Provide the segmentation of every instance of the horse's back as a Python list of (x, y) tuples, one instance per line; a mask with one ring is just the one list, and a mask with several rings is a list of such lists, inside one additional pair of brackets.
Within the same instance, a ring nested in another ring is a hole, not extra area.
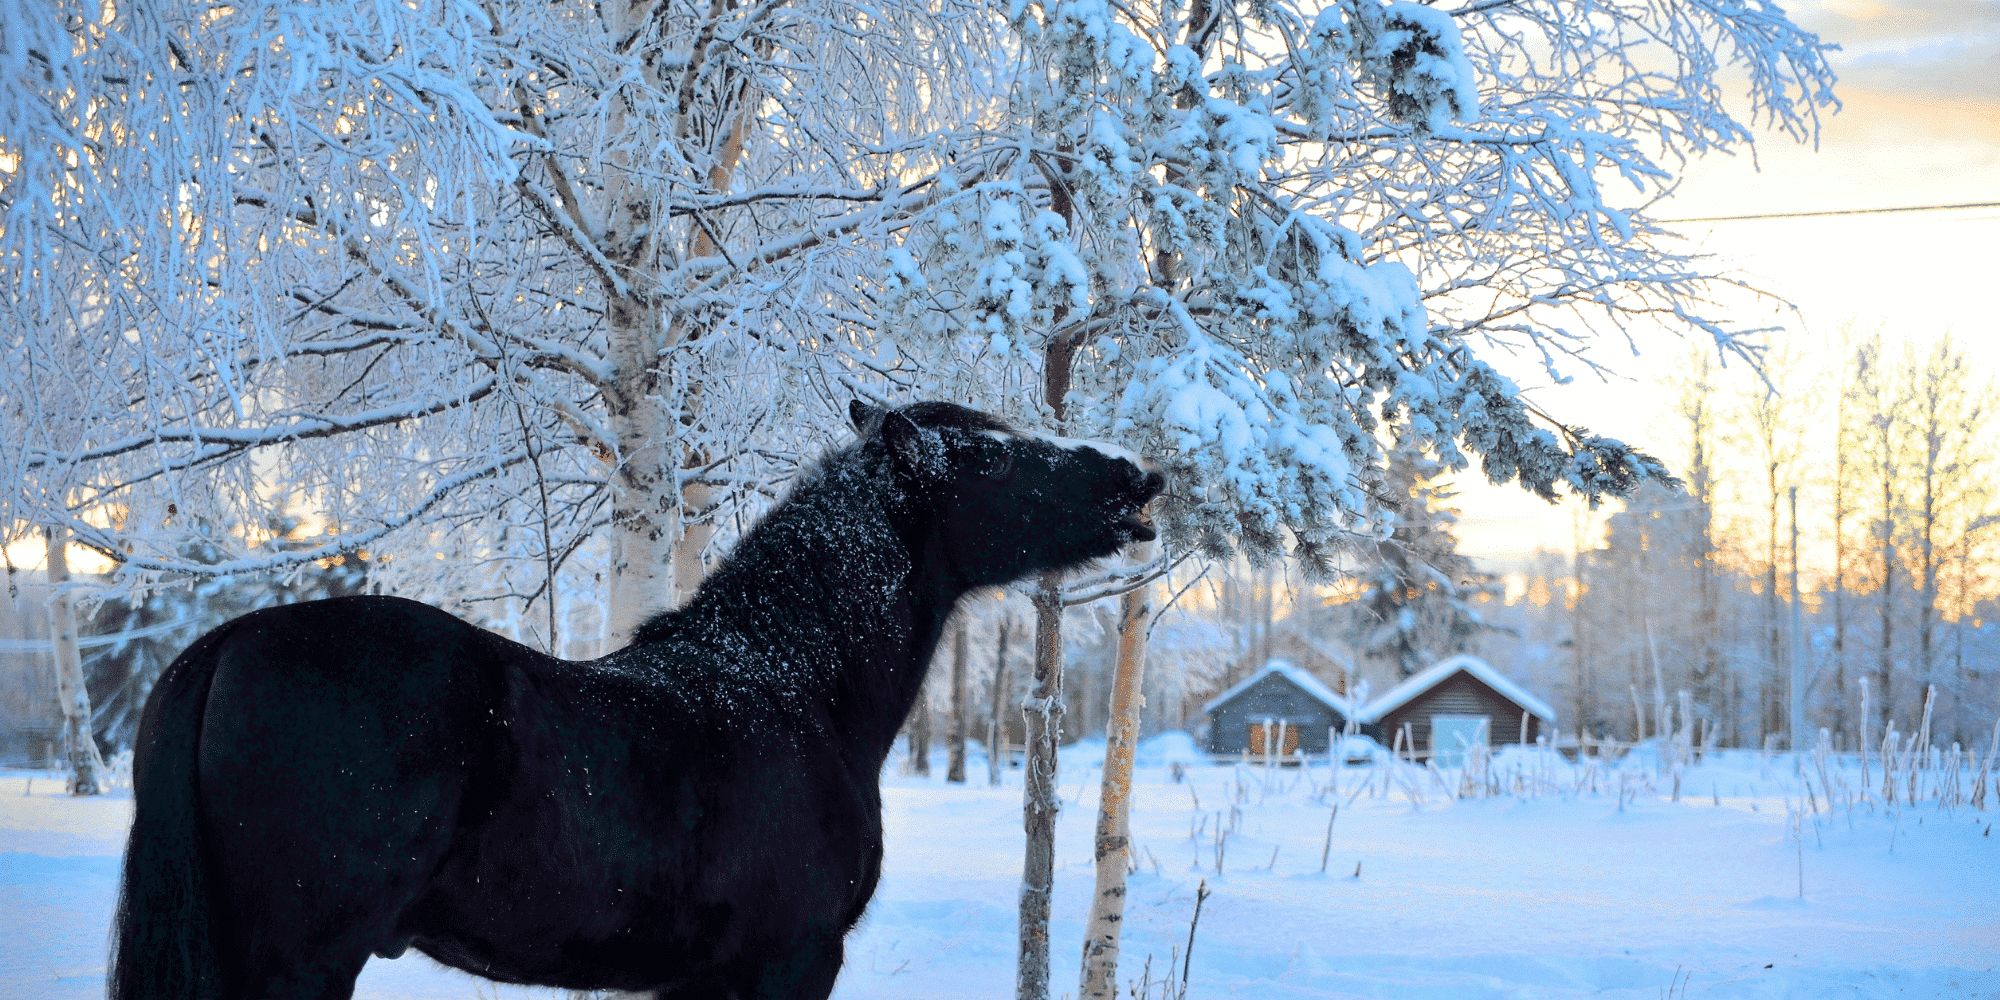
[(504, 781), (505, 739), (500, 714), (514, 661), (533, 654), (424, 604), (386, 597), (352, 597), (271, 608), (243, 616), (214, 650), (214, 677), (204, 713), (199, 767), (204, 833), (218, 861), (218, 882), (246, 985), (290, 993), (291, 958), (304, 953), (329, 955), (357, 969), (368, 953), (392, 942), (396, 915), (418, 892), (447, 849), (460, 815), (472, 800)]
[(396, 598), (363, 595), (264, 609), (236, 619), (227, 638), (214, 651), (215, 671), (207, 704), (202, 750), (204, 778), (217, 771), (304, 769), (323, 776), (322, 763), (341, 773), (394, 764), (401, 771), (426, 771), (440, 763), (439, 751), (452, 750), (453, 763), (463, 766), (479, 737), (495, 734), (493, 714), (504, 699), (510, 662), (533, 654), (428, 605)]

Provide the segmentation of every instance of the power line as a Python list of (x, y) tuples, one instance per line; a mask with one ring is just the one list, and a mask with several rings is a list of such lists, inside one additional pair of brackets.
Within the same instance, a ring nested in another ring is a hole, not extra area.
[(2000, 202), (1958, 203), (1957, 204), (1818, 211), (1703, 217), (1659, 220), (1664, 223), (1685, 223), (1737, 221), (1898, 213), (1989, 208), (2000, 207)]

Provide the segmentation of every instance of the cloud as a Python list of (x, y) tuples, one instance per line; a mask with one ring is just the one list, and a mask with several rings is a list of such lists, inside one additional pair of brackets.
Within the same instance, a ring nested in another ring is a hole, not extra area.
[(1919, 40), (1965, 34), (1989, 34), (2000, 27), (2000, 3), (1993, 0), (1930, 0), (1926, 2), (1881, 2), (1877, 0), (1820, 0), (1798, 4), (1791, 12), (1796, 23), (1832, 41), (1855, 45)]
[(1822, 0), (1794, 10), (1796, 23), (1843, 47), (1832, 59), (1843, 87), (1880, 93), (1989, 101), (2000, 100), (2000, 0), (1939, 0), (1887, 3), (1876, 0)]

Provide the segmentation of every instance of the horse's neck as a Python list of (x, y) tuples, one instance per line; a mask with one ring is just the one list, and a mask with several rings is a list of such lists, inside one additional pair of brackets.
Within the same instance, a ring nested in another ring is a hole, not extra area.
[[(802, 675), (786, 677), (787, 685), (802, 696), (825, 704), (830, 718), (864, 749), (885, 755), (916, 697), (957, 593), (919, 567), (885, 512), (875, 505), (844, 503), (845, 497), (797, 496), (745, 537), (727, 565), (705, 584), (688, 613), (749, 633), (743, 637)], [(762, 615), (734, 614), (740, 609), (767, 609)]]

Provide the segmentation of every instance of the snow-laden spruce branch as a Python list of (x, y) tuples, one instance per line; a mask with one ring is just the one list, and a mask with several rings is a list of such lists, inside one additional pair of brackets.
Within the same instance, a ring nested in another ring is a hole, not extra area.
[[(1455, 469), (1478, 460), (1487, 475), (1552, 499), (1564, 487), (1594, 501), (1670, 475), (1645, 453), (1524, 405), (1515, 386), (1478, 355), (1485, 350), (1531, 351), (1547, 367), (1590, 366), (1589, 341), (1663, 319), (1754, 360), (1757, 333), (1701, 311), (1717, 276), (1698, 259), (1661, 249), (1666, 231), (1645, 216), (1685, 158), (1748, 143), (1754, 133), (1721, 103), (1717, 74), (1747, 74), (1758, 122), (1804, 138), (1831, 97), (1824, 47), (1769, 6), (1606, 4), (1586, 18), (1556, 3), (1475, 4), (1455, 11), (1357, 0), (1324, 6), (1077, 2), (1018, 3), (1010, 16), (1020, 44), (1009, 109), (1013, 126), (982, 139), (991, 180), (926, 208), (890, 259), (882, 294), (896, 343), (954, 388), (1024, 414), (1042, 414), (1041, 379), (994, 380), (994, 370), (1062, 366), (1072, 432), (1108, 434), (1160, 457), (1180, 489), (1161, 512), (1171, 539), (1216, 556), (1241, 543), (1259, 558), (1286, 547), (1323, 570), (1352, 531), (1370, 532), (1368, 499), (1388, 438), (1415, 440)], [(1600, 179), (1630, 185), (1635, 197), (1621, 205)]]

